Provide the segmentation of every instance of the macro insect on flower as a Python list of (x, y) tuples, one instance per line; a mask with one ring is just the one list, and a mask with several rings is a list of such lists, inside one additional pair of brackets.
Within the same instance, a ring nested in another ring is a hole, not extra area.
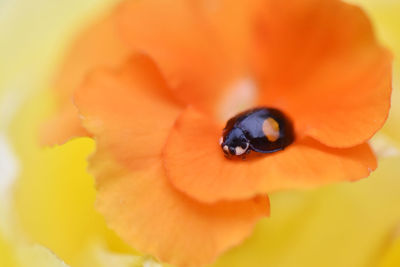
[[(123, 2), (106, 18), (83, 33), (71, 49), (56, 84), (60, 102), (60, 112), (45, 128), (43, 139), (46, 144), (62, 143), (73, 137), (88, 136), (96, 141), (97, 150), (90, 159), (90, 170), (96, 181), (97, 207), (112, 228), (130, 245), (163, 261), (182, 266), (199, 266), (212, 262), (216, 257), (248, 236), (259, 219), (269, 215), (268, 194), (277, 190), (314, 187), (338, 181), (354, 181), (368, 176), (376, 167), (376, 159), (367, 142), (383, 125), (389, 111), (391, 88), (391, 54), (377, 43), (367, 17), (360, 8), (337, 0), (250, 0), (193, 1), (189, 0), (129, 0)], [(244, 110), (253, 122), (243, 128), (240, 124)], [(254, 124), (262, 135), (262, 141), (248, 131)], [(251, 148), (252, 152), (243, 161), (235, 155), (243, 155)], [(276, 112), (277, 116), (261, 116), (261, 111)], [(262, 123), (253, 124), (257, 118), (263, 118)]]
[(283, 113), (276, 109), (260, 108), (255, 108), (241, 113), (230, 119), (223, 131), (223, 135), (220, 140), (220, 144), (224, 152), (228, 156), (232, 155), (241, 156), (245, 160), (244, 153), (249, 154), (252, 150), (261, 153), (271, 153), (279, 151), (291, 144), (294, 140), (293, 128), (290, 121)]

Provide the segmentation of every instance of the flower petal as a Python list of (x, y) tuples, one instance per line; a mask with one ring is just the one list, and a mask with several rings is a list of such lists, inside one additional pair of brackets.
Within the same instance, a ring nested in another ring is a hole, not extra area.
[(82, 136), (87, 136), (88, 134), (81, 126), (76, 110), (73, 106), (71, 100), (73, 93), (82, 82), (87, 74), (94, 68), (105, 66), (114, 67), (126, 60), (131, 51), (129, 47), (125, 45), (118, 35), (115, 29), (115, 15), (110, 15), (91, 27), (80, 35), (65, 58), (66, 60), (55, 82), (56, 91), (60, 104), (60, 112), (45, 125), (42, 137), (42, 142), (46, 144), (61, 144), (73, 137)]
[(81, 124), (77, 110), (72, 103), (67, 104), (51, 119), (46, 122), (42, 127), (40, 136), (40, 140), (43, 145), (60, 145), (66, 142), (72, 138), (90, 136), (90, 135), (86, 130)]
[(209, 205), (199, 203), (188, 198), (171, 187), (164, 173), (160, 160), (152, 166), (145, 170), (132, 172), (117, 165), (106, 151), (98, 151), (91, 161), (91, 168), (97, 180), (98, 194), (97, 207), (105, 217), (111, 227), (127, 242), (141, 251), (155, 256), (161, 260), (179, 266), (201, 266), (211, 262), (222, 252), (240, 242), (250, 234), (255, 224), (260, 218), (269, 214), (269, 202), (267, 197), (257, 197), (250, 200), (231, 202), (225, 202)]
[(257, 28), (258, 33), (255, 48), (255, 68), (258, 75), (261, 97), (259, 104), (280, 108), (289, 114), (295, 122), (298, 134), (311, 136), (328, 146), (337, 147), (350, 147), (365, 142), (382, 126), (387, 117), (390, 104), (391, 84), (391, 65), (392, 57), (389, 52), (378, 44), (368, 18), (360, 8), (335, 0), (320, 1), (316, 0), (301, 1), (297, 0), (287, 1), (266, 1)]
[(119, 15), (121, 33), (134, 49), (148, 53), (159, 65), (171, 88), (182, 101), (199, 107), (214, 114), (218, 114), (217, 107), (219, 102), (230, 88), (232, 82), (236, 82), (233, 77), (243, 73), (248, 55), (250, 29), (249, 25), (252, 13), (258, 5), (259, 0), (243, 1), (232, 0), (200, 1), (177, 0), (172, 2), (168, 0), (154, 0), (138, 1), (127, 1), (121, 6)]
[[(252, 200), (208, 207), (190, 200), (172, 188), (168, 183), (161, 165), (161, 151), (180, 109), (168, 92), (165, 84), (152, 61), (144, 56), (136, 56), (117, 72), (101, 71), (91, 76), (82, 88), (77, 91), (76, 102), (82, 115), (85, 127), (95, 136), (99, 151), (92, 161), (99, 193), (99, 208), (109, 221), (111, 226), (132, 245), (163, 260), (184, 265), (193, 265), (210, 262), (221, 252), (239, 242), (248, 235), (257, 219), (267, 214), (269, 209), (267, 200)], [(209, 244), (204, 251), (205, 241)], [(213, 234), (213, 241), (208, 237)]]
[(95, 136), (97, 143), (110, 149), (119, 160), (125, 162), (131, 169), (144, 168), (152, 164), (155, 157), (161, 154), (161, 150), (167, 138), (168, 133), (180, 111), (179, 106), (172, 96), (154, 63), (145, 55), (136, 55), (116, 72), (107, 70), (94, 72), (76, 93), (75, 101), (83, 120), (83, 124), (88, 131)]
[(267, 193), (277, 190), (295, 188), (309, 188), (339, 181), (352, 181), (368, 176), (370, 172), (376, 168), (376, 160), (368, 144), (364, 144), (350, 148), (340, 149), (327, 147), (310, 138), (298, 140), (283, 151), (270, 154), (261, 154), (251, 153), (247, 160), (225, 158), (218, 142), (222, 131), (214, 125), (203, 115), (192, 108), (188, 108), (177, 121), (170, 135), (163, 152), (163, 156), (168, 178), (176, 188), (199, 201), (208, 202), (213, 202), (221, 200), (244, 199), (262, 193)]

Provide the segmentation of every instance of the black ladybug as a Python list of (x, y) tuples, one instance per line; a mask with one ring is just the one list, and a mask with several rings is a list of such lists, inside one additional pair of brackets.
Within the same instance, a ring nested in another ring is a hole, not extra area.
[(294, 141), (294, 130), (291, 122), (279, 109), (261, 107), (248, 110), (238, 114), (229, 120), (223, 130), (223, 133), (220, 142), (221, 147), (227, 156), (232, 155), (238, 156), (247, 154), (253, 151), (264, 153), (272, 153), (283, 149), (289, 145)]

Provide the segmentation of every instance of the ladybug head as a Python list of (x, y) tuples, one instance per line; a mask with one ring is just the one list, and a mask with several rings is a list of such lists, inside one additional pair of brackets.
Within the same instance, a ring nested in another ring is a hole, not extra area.
[(232, 130), (227, 133), (222, 138), (221, 143), (221, 147), (223, 150), (225, 154), (237, 155), (241, 155), (248, 151), (249, 145), (249, 141), (246, 137), (243, 131), (239, 128), (233, 128)]

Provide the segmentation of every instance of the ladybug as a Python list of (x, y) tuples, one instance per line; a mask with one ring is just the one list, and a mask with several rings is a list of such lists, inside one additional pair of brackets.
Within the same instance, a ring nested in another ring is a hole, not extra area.
[(282, 150), (294, 142), (294, 132), (292, 124), (289, 118), (282, 111), (272, 108), (260, 107), (244, 111), (229, 119), (223, 131), (220, 143), (222, 149), (226, 156), (234, 155), (243, 157), (252, 151), (263, 153), (270, 153)]

